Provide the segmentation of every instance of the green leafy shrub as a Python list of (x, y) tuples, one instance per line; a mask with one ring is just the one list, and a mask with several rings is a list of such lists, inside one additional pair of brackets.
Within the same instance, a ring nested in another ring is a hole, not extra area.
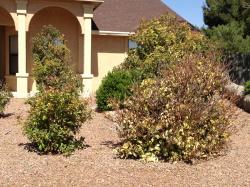
[(2, 115), (6, 106), (12, 97), (12, 96), (11, 92), (7, 89), (6, 85), (2, 82), (0, 82), (0, 115)]
[(54, 89), (63, 91), (66, 90), (77, 95), (82, 89), (82, 81), (80, 75), (75, 74), (68, 64), (64, 61), (50, 60), (46, 60), (42, 63), (35, 62), (35, 65), (33, 69), (34, 75), (34, 77), (37, 82), (38, 87), (41, 92), (48, 89)]
[(248, 81), (244, 83), (244, 86), (245, 94), (250, 94), (250, 81)]
[(29, 112), (29, 116), (24, 127), (24, 132), (39, 151), (43, 153), (58, 153), (69, 154), (75, 150), (84, 146), (83, 138), (78, 139), (75, 137), (83, 123), (90, 118), (90, 111), (87, 107), (87, 103), (79, 98), (79, 94), (82, 88), (81, 82), (81, 78), (73, 72), (69, 66), (69, 49), (66, 47), (64, 38), (57, 29), (51, 26), (45, 26), (39, 34), (33, 40), (34, 77), (37, 82), (40, 92), (34, 97), (28, 100), (28, 103), (31, 107)]
[(138, 76), (139, 73), (134, 71), (127, 71), (116, 69), (112, 70), (114, 71), (108, 73), (106, 77), (102, 80), (102, 83), (96, 93), (97, 104), (100, 111), (105, 111), (114, 109), (112, 105), (112, 101), (110, 100), (114, 100), (118, 102), (119, 102), (121, 106), (123, 101), (127, 96), (131, 95), (130, 87)]
[(162, 72), (170, 65), (174, 62), (174, 63), (181, 62), (184, 57), (193, 54), (201, 54), (205, 55), (210, 53), (211, 51), (216, 52), (218, 48), (210, 42), (208, 40), (203, 34), (197, 31), (192, 28), (186, 23), (180, 21), (175, 15), (169, 14), (164, 15), (159, 18), (156, 18), (149, 21), (143, 21), (134, 35), (131, 36), (131, 40), (137, 43), (138, 47), (130, 51), (128, 57), (122, 66), (124, 70), (125, 69), (130, 69), (139, 68), (143, 74), (142, 78), (149, 78), (162, 76)]
[(87, 103), (80, 100), (69, 92), (69, 93), (56, 90), (49, 90), (39, 94), (35, 97), (28, 100), (28, 104), (31, 106), (29, 118), (26, 122), (24, 129), (25, 133), (28, 137), (38, 149), (40, 151), (44, 153), (52, 152), (53, 153), (71, 153), (76, 149), (83, 148), (84, 144), (83, 143), (84, 138), (82, 136), (79, 140), (75, 138), (76, 133), (78, 133), (81, 126), (89, 117), (89, 111), (87, 108)]
[(134, 158), (149, 161), (165, 160), (166, 161), (176, 161), (180, 160), (189, 161), (195, 158), (199, 159), (218, 154), (225, 144), (230, 132), (229, 127), (229, 111), (223, 99), (224, 87), (228, 80), (224, 68), (211, 57), (210, 59), (192, 56), (184, 61), (169, 67), (164, 73), (162, 78), (150, 79), (145, 79), (140, 86), (136, 86), (133, 91), (133, 95), (127, 98), (125, 102), (125, 108), (119, 117), (119, 134), (122, 141), (121, 145), (117, 150), (121, 158)]
[(64, 90), (65, 86), (71, 86), (67, 83), (70, 82), (72, 89), (77, 88), (82, 89), (82, 82), (80, 76), (75, 74), (71, 69), (69, 65), (70, 57), (70, 50), (67, 48), (66, 43), (64, 36), (57, 29), (50, 25), (42, 28), (42, 31), (36, 35), (33, 39), (33, 61), (34, 65), (33, 70), (33, 75), (37, 83), (39, 90), (44, 89), (52, 88), (57, 89)]

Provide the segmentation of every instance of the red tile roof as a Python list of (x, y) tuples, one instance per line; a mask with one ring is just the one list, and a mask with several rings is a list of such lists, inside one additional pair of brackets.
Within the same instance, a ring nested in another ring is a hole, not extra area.
[(180, 19), (184, 20), (180, 17), (160, 0), (104, 0), (104, 3), (97, 8), (94, 13), (94, 22), (96, 29), (103, 31), (110, 31), (129, 32), (133, 32), (138, 28), (139, 24), (142, 19), (151, 19), (155, 17), (158, 17), (166, 12), (170, 12), (177, 15)]

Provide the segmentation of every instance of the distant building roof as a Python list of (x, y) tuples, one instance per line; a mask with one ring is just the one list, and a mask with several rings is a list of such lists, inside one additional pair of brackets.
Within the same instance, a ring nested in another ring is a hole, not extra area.
[(163, 14), (169, 12), (174, 14), (178, 17), (183, 21), (185, 20), (179, 16), (172, 10), (160, 0), (104, 0), (104, 2), (95, 10), (94, 15), (94, 28), (98, 30), (105, 31), (129, 32), (134, 32), (138, 28), (139, 24), (142, 19), (151, 19), (155, 17), (158, 17)]

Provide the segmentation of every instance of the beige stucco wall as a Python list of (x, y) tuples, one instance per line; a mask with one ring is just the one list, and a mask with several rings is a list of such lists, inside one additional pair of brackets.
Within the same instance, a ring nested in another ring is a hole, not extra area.
[[(60, 6), (54, 7), (56, 2), (46, 2), (46, 4), (50, 6), (46, 8), (44, 1), (38, 0), (30, 0), (27, 13), (27, 23), (26, 27), (27, 31), (27, 73), (29, 73), (28, 86), (28, 91), (32, 91), (34, 88), (32, 77), (32, 37), (41, 30), (43, 25), (52, 25), (59, 29), (65, 36), (68, 46), (71, 51), (72, 57), (71, 63), (73, 70), (77, 73), (82, 74), (84, 73), (83, 62), (84, 55), (83, 24), (82, 8), (76, 4), (72, 5), (66, 2), (59, 2)], [(92, 36), (92, 60), (91, 69), (94, 76), (92, 83), (93, 92), (97, 90), (104, 76), (116, 66), (123, 62), (126, 56), (128, 48), (128, 37), (124, 36), (110, 36), (94, 34)], [(16, 26), (16, 18), (14, 10), (15, 1), (11, 0), (4, 0), (5, 4), (0, 1), (0, 7), (7, 8), (6, 10), (9, 10), (9, 15), (0, 9), (0, 25), (5, 26), (5, 36), (4, 34), (5, 42), (5, 67), (6, 75), (5, 77), (9, 87), (13, 91), (17, 91), (17, 81), (15, 76), (8, 75), (9, 69), (9, 35), (17, 35)]]
[(108, 36), (103, 36), (93, 35), (92, 64), (92, 72), (94, 76), (93, 83), (93, 91), (97, 90), (104, 76), (116, 66), (122, 63), (125, 59), (128, 45), (128, 37)]

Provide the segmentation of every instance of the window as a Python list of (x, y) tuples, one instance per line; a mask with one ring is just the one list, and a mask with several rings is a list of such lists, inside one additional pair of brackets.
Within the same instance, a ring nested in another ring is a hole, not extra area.
[(137, 43), (131, 40), (129, 40), (129, 44), (127, 45), (129, 45), (129, 49), (133, 49), (138, 47)]
[(12, 75), (16, 75), (14, 74), (18, 73), (18, 39), (17, 35), (14, 35), (9, 37), (9, 74)]

